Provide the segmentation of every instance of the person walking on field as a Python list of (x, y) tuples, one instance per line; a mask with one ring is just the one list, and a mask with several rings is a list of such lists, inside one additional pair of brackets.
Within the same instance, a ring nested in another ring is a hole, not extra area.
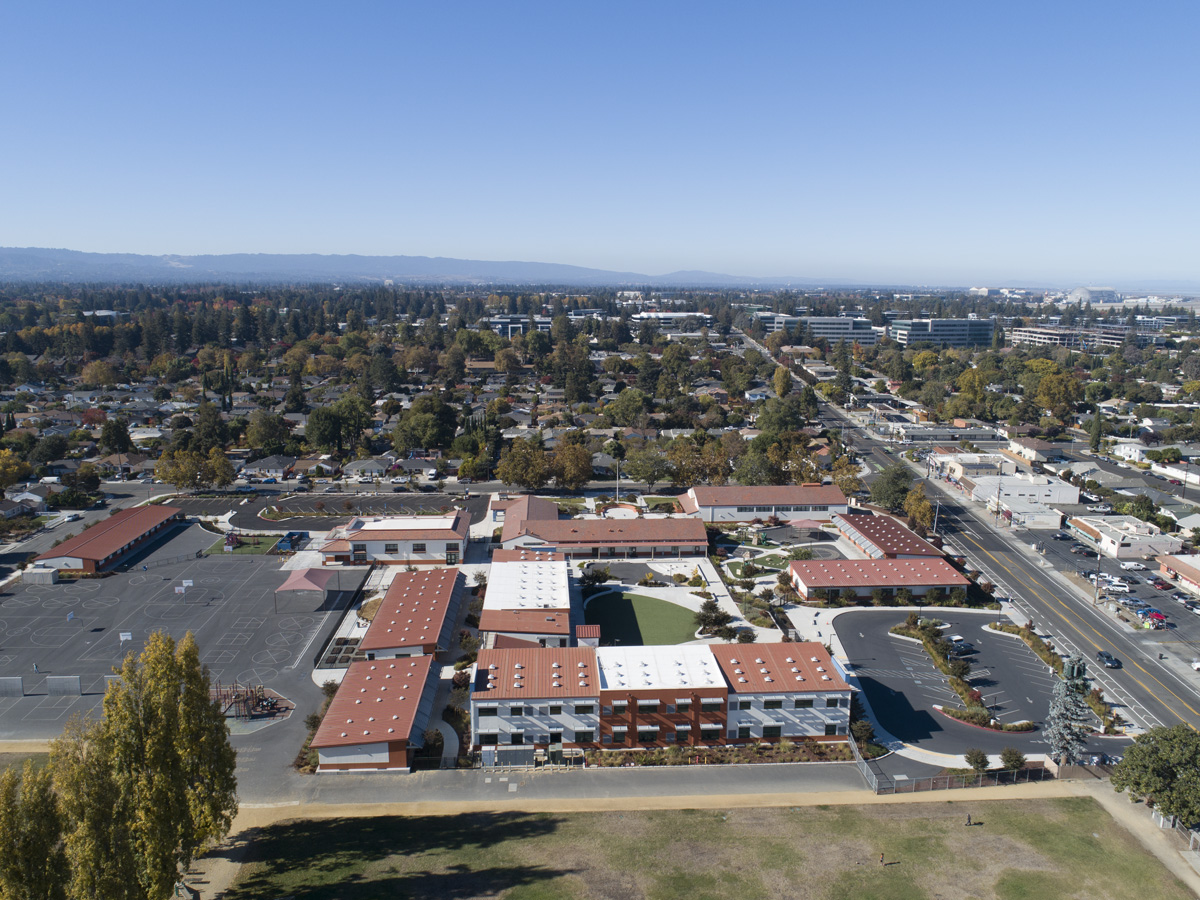
[(36, 661), (33, 665), (33, 669), (36, 675), (39, 673), (39, 669), (37, 664)]
[(968, 812), (966, 819), (966, 826), (972, 826), (972, 821), (971, 816)]
[(884, 865), (884, 853), (881, 853), (880, 857), (880, 861), (879, 859), (881, 865)]

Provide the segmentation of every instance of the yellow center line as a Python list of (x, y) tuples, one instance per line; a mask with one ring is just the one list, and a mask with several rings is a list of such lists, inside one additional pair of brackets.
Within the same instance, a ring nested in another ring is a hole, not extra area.
[[(1079, 624), (1072, 622), (1064, 612), (1054, 610), (1066, 625), (1074, 629), (1081, 639), (1093, 644), (1094, 648), (1099, 649), (1101, 645), (1095, 642), (1082, 631), (1081, 626), (1086, 628), (1099, 638), (1106, 638), (1099, 630), (1085, 621), (1066, 603), (1056, 595), (1052, 599), (1064, 610), (1079, 620)], [(1033, 576), (1023, 577), (1014, 572), (966, 532), (962, 534), (1018, 582), (1027, 588), (1044, 602), (1050, 603), (1042, 594), (1028, 582)], [(1195, 715), (1200, 715), (1198, 711), (1150, 672), (1143, 667), (1136, 659), (1130, 659), (1132, 664)], [(1131, 677), (1148, 693), (1157, 698), (1155, 692), (1136, 676), (1131, 673)], [(1174, 709), (1167, 704), (1163, 705), (1183, 723), (1195, 728)], [(1047, 590), (1051, 589), (1039, 581), (1038, 584)]]

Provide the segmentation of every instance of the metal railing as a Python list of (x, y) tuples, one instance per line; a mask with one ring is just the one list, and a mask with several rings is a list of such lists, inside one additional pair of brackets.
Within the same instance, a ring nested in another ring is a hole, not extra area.
[(916, 779), (897, 779), (886, 776), (881, 778), (875, 792), (879, 794), (904, 794), (979, 787), (986, 787), (1053, 780), (1055, 776), (1050, 770), (1042, 768), (1026, 768), (1014, 771), (1003, 771), (966, 775), (942, 775)]
[(870, 789), (876, 794), (902, 794), (1036, 782), (1055, 779), (1055, 774), (1050, 768), (1026, 768), (1014, 771), (997, 771), (980, 774), (958, 775), (941, 775), (915, 779), (903, 778), (897, 779), (877, 771), (871, 762), (863, 757), (852, 737), (849, 742), (856, 765)]

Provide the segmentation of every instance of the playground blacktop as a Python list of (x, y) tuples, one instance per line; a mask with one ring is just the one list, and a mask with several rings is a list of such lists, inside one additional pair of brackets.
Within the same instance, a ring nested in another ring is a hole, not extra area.
[(53, 738), (71, 715), (99, 709), (107, 678), (128, 652), (140, 653), (150, 633), (164, 629), (177, 639), (193, 631), (215, 682), (260, 685), (288, 697), (307, 697), (314, 689), (310, 676), (313, 660), (365, 571), (343, 573), (341, 589), (322, 601), (319, 595), (275, 592), (290, 573), (281, 571), (278, 556), (217, 554), (196, 558), (195, 551), (211, 546), (217, 537), (195, 525), (175, 533), (127, 571), (104, 578), (45, 584), (10, 583), (0, 593), (0, 740)]

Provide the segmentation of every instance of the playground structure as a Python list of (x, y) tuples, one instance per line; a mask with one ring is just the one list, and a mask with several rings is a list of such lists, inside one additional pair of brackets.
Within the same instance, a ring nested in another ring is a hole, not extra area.
[(273, 711), (273, 704), (268, 708), (265, 688), (262, 684), (250, 686), (236, 683), (224, 684), (217, 682), (210, 689), (210, 697), (219, 703), (222, 714), (227, 717), (232, 716), (238, 719), (251, 719), (256, 713)]
[[(258, 548), (262, 546), (264, 542), (264, 538), (259, 535), (244, 535), (237, 532), (230, 532), (225, 535), (224, 546), (224, 552), (234, 552), (239, 548), (243, 546), (247, 546)], [(269, 539), (268, 543), (272, 544), (277, 540), (273, 537)]]

